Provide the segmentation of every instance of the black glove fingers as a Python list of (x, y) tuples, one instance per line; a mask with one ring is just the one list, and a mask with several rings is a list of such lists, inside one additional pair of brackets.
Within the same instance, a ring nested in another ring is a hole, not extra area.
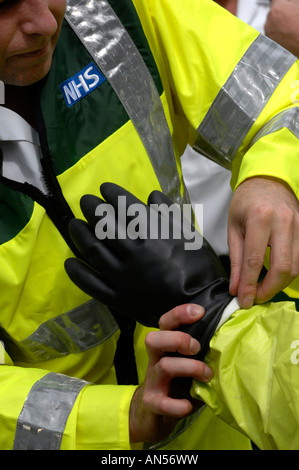
[[(141, 207), (143, 213), (147, 214), (149, 208), (128, 192), (124, 190), (120, 191), (118, 186), (108, 183), (103, 185), (107, 191), (107, 196), (104, 190), (107, 202), (93, 195), (84, 195), (81, 199), (80, 203), (82, 211), (89, 224), (94, 228), (95, 236), (113, 252), (121, 258), (126, 256), (127, 253), (132, 253), (133, 248), (132, 243), (136, 243), (133, 231), (136, 215), (132, 204), (136, 205), (136, 210)], [(138, 217), (138, 231), (142, 234), (146, 232), (146, 221), (142, 217)], [(120, 201), (117, 196), (122, 196), (124, 199)], [(131, 216), (126, 214), (131, 212)]]
[(113, 183), (103, 183), (100, 188), (105, 200), (115, 208), (117, 223), (117, 235), (118, 239), (126, 239), (123, 243), (124, 253), (127, 249), (127, 253), (132, 253), (133, 248), (135, 247), (139, 240), (144, 240), (150, 238), (150, 215), (151, 211), (149, 207), (128, 191), (121, 187)]
[(108, 305), (108, 306), (112, 304), (115, 297), (115, 288), (111, 287), (107, 282), (103, 280), (99, 273), (94, 270), (82, 261), (75, 258), (70, 258), (65, 261), (64, 267), (67, 273), (70, 278), (74, 283), (78, 287), (87, 294)]
[(156, 190), (155, 190), (151, 192), (148, 197), (148, 205), (155, 204), (167, 204), (165, 205), (170, 206), (174, 203), (173, 202), (170, 198), (160, 191)]
[[(111, 241), (118, 237), (119, 230), (125, 230), (125, 227), (118, 228), (118, 221), (114, 206), (98, 197), (93, 195), (83, 195), (80, 201), (81, 209), (86, 219), (92, 228), (93, 228), (95, 237), (100, 240), (102, 244), (106, 244), (107, 246), (111, 246)], [(119, 243), (116, 247), (119, 248)]]
[(114, 183), (109, 183), (104, 183), (100, 186), (100, 190), (102, 195), (107, 202), (113, 205), (116, 210), (119, 205), (119, 197), (125, 197), (125, 204), (127, 209), (129, 205), (136, 204), (144, 204), (140, 200), (131, 193), (122, 187)]
[(69, 224), (69, 231), (72, 239), (82, 256), (82, 259), (99, 272), (104, 272), (107, 277), (110, 272), (114, 273), (118, 264), (117, 260), (113, 252), (102, 241), (98, 240), (94, 233), (94, 229), (88, 225), (85, 221), (78, 219), (72, 219)]
[(80, 202), (80, 206), (83, 214), (86, 219), (90, 225), (91, 225), (94, 229), (99, 219), (99, 214), (100, 214), (105, 211), (104, 210), (106, 203), (100, 198), (94, 195), (91, 195), (87, 194), (83, 196), (82, 195)]
[(192, 250), (198, 249), (202, 246), (203, 236), (193, 227), (193, 214), (191, 206), (190, 204), (187, 208), (186, 204), (183, 209), (176, 203), (170, 200), (166, 195), (161, 192), (156, 190), (151, 193), (148, 198), (148, 203), (152, 209), (158, 211), (161, 215), (161, 221), (168, 224), (171, 229), (170, 233), (173, 238), (179, 238), (183, 241), (189, 242), (190, 247), (192, 241)]

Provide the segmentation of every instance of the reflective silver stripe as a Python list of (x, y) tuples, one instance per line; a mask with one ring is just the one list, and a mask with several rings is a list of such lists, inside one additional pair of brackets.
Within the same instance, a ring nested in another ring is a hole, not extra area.
[(79, 393), (89, 383), (82, 380), (55, 373), (49, 373), (33, 385), (26, 399), (22, 410), (18, 419), (15, 436), (14, 445), (14, 450), (59, 450), (61, 445), (63, 434), (67, 420)]
[(197, 151), (207, 156), (226, 168), (230, 169), (232, 161), (251, 127), (267, 103), (280, 82), (297, 58), (288, 52), (280, 46), (263, 35), (259, 35), (246, 52), (223, 87), (220, 91), (198, 129), (199, 136), (194, 147)]
[(252, 145), (257, 142), (260, 138), (273, 133), (283, 128), (287, 128), (299, 140), (299, 108), (298, 107), (286, 110), (280, 113), (269, 121), (256, 135), (252, 142)]
[(43, 362), (54, 358), (64, 356), (73, 353), (80, 353), (99, 345), (105, 341), (117, 331), (118, 326), (112, 315), (107, 307), (94, 299), (66, 313), (60, 315), (40, 325), (38, 329), (29, 337), (22, 341), (18, 342), (1, 329), (0, 336), (4, 342), (6, 350), (14, 362), (25, 362), (34, 363)]
[(160, 97), (155, 84), (137, 48), (112, 8), (106, 0), (67, 0), (66, 19), (102, 71), (113, 88), (129, 116), (147, 152), (163, 192), (169, 196), (174, 202), (180, 203), (180, 181), (173, 148), (171, 136)]

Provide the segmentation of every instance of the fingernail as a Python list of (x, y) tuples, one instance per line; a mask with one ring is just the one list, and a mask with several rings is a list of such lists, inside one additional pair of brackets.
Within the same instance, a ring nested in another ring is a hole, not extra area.
[(253, 305), (254, 301), (254, 297), (252, 296), (246, 296), (240, 303), (241, 308), (246, 309), (251, 308)]
[(204, 377), (207, 382), (211, 380), (213, 376), (213, 372), (212, 369), (210, 369), (207, 365), (205, 368)]
[(197, 354), (200, 350), (200, 345), (198, 341), (196, 339), (192, 338), (191, 337), (190, 346), (190, 352), (193, 354)]
[(204, 313), (204, 309), (203, 307), (192, 304), (191, 304), (187, 306), (187, 312), (191, 317), (198, 318), (202, 317)]

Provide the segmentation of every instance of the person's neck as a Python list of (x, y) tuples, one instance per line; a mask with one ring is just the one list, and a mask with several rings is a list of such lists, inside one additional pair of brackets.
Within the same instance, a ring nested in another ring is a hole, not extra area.
[(34, 86), (20, 87), (9, 85), (5, 85), (5, 106), (18, 114), (26, 120), (33, 128), (37, 129), (37, 122), (35, 114), (35, 108), (34, 104), (36, 97), (37, 90)]

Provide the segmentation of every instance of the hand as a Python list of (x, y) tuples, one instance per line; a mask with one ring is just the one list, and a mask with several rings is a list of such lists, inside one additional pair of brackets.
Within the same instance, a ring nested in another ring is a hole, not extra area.
[[(161, 192), (155, 191), (149, 195), (147, 206), (123, 188), (112, 183), (103, 183), (100, 190), (107, 203), (98, 197), (90, 195), (82, 196), (81, 207), (88, 223), (77, 219), (72, 220), (69, 227), (72, 238), (84, 261), (75, 258), (66, 260), (65, 267), (68, 274), (75, 284), (88, 294), (106, 304), (113, 310), (130, 317), (146, 326), (157, 327), (161, 315), (178, 305), (189, 303), (197, 304), (205, 307), (205, 315), (202, 321), (188, 327), (188, 333), (199, 340), (202, 346), (197, 358), (202, 361), (209, 347), (209, 342), (226, 307), (233, 300), (228, 291), (229, 285), (226, 273), (219, 259), (207, 241), (195, 230), (190, 233), (186, 224), (182, 223), (182, 213), (180, 208)], [(129, 216), (124, 218), (128, 220), (121, 221), (118, 212), (129, 214), (131, 209), (140, 208), (138, 220), (139, 234), (143, 232), (144, 236), (133, 237), (129, 231), (132, 224)], [(102, 225), (104, 220), (106, 226), (115, 227), (118, 236), (97, 237), (97, 227)], [(157, 218), (157, 226), (170, 228), (167, 236), (152, 236), (153, 223)], [(195, 238), (195, 250), (187, 250), (185, 246), (189, 235)], [(104, 207), (109, 216), (104, 218), (98, 217)], [(119, 197), (123, 197), (126, 205), (119, 208)], [(169, 210), (171, 207), (173, 211), (171, 218)]]
[(299, 57), (299, 0), (272, 0), (271, 4), (271, 8), (265, 24), (265, 29), (266, 35), (288, 50), (296, 56)]
[[(200, 344), (188, 334), (176, 331), (182, 324), (190, 324), (200, 320), (204, 313), (204, 309), (197, 305), (189, 304), (177, 307), (162, 316), (159, 323), (160, 331), (149, 333), (146, 338), (146, 345), (149, 361), (145, 380), (143, 385), (136, 390), (131, 404), (129, 421), (131, 442), (157, 442), (169, 435), (179, 419), (187, 416), (201, 406), (202, 402), (193, 399), (189, 396), (181, 396), (176, 393), (175, 399), (172, 393), (173, 381), (179, 377), (190, 377), (207, 383), (212, 377), (213, 373), (211, 369), (202, 362), (191, 358), (200, 350)], [(176, 352), (188, 357), (170, 357), (165, 354)]]
[[(299, 205), (295, 196), (289, 187), (280, 180), (276, 179), (258, 177), (244, 181), (237, 189), (231, 201), (228, 226), (228, 240), (230, 252), (231, 266), (230, 293), (238, 296), (241, 308), (250, 308), (254, 303), (262, 303), (270, 300), (279, 292), (290, 284), (299, 273)], [(264, 261), (266, 250), (270, 245), (270, 268), (264, 279), (258, 285), (258, 280)]]

